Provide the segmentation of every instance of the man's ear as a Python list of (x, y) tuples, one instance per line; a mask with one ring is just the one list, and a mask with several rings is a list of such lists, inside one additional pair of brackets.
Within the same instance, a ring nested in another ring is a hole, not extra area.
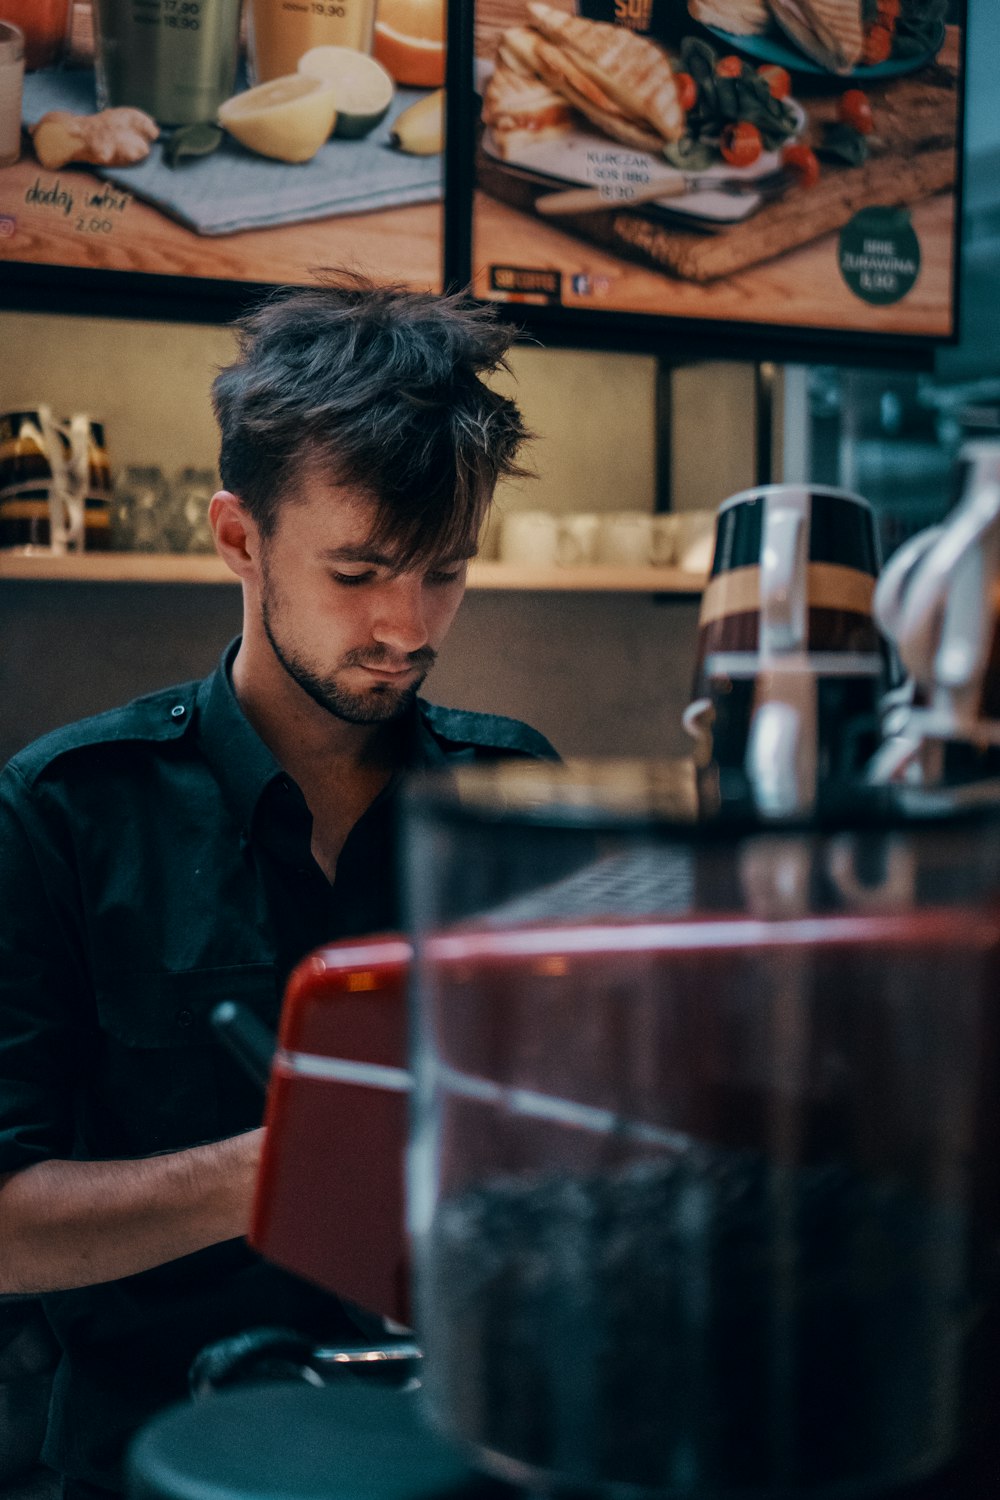
[(260, 534), (257, 525), (237, 496), (221, 489), (213, 495), (209, 505), (208, 514), (214, 537), (217, 552), (230, 569), (240, 578), (247, 579), (256, 576), (260, 558)]

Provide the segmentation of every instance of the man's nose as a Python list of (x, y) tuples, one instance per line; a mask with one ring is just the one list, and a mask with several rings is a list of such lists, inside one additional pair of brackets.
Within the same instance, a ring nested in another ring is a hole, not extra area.
[(428, 638), (424, 594), (421, 580), (401, 577), (392, 580), (380, 601), (380, 606), (373, 623), (372, 634), (377, 641), (404, 653), (410, 653), (426, 645)]

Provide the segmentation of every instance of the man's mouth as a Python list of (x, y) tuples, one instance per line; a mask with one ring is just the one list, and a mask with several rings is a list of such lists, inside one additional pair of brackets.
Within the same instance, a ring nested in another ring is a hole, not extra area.
[(357, 656), (352, 659), (348, 658), (346, 665), (362, 669), (370, 676), (379, 680), (392, 681), (399, 683), (412, 676), (426, 674), (436, 658), (436, 653), (431, 649), (418, 651), (400, 660), (379, 656)]
[(390, 668), (382, 666), (361, 665), (363, 670), (376, 679), (388, 681), (402, 681), (415, 674), (418, 669), (414, 664), (409, 663), (397, 668)]

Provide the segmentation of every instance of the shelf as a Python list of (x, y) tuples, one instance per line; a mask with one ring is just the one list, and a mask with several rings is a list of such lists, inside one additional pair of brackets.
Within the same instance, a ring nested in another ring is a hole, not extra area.
[(118, 582), (236, 583), (236, 578), (217, 556), (98, 552), (80, 555), (53, 555), (42, 552), (26, 553), (0, 550), (0, 578), (37, 581)]
[(492, 590), (595, 591), (663, 593), (700, 595), (705, 583), (704, 576), (669, 567), (634, 568), (608, 565), (597, 565), (573, 567), (545, 567), (534, 569), (495, 562), (478, 562), (471, 565), (469, 571), (469, 587)]
[[(237, 579), (217, 556), (132, 553), (98, 553), (58, 556), (40, 552), (30, 554), (0, 551), (0, 579), (46, 581), (235, 584)], [(505, 590), (635, 592), (697, 596), (705, 584), (703, 576), (674, 568), (630, 568), (600, 565), (571, 568), (548, 567), (532, 569), (485, 561), (471, 564), (469, 572), (470, 589)]]

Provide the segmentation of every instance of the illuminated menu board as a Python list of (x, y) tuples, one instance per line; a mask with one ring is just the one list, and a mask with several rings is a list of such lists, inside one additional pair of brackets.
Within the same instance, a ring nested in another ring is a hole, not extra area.
[(815, 342), (849, 341), (874, 347), (953, 340), (957, 335), (956, 280), (965, 11), (961, 0), (577, 0), (475, 0), (465, 59), (471, 105), (455, 100), (455, 129), (468, 144), (472, 196), (471, 271), (477, 296), (535, 311), (548, 327), (698, 325), (744, 332), (766, 329)]
[(251, 285), (310, 283), (321, 268), (346, 266), (385, 279), (437, 290), (441, 283), (441, 226), (446, 0), (321, 0), (93, 0), (4, 0), (0, 10), (0, 257), (7, 265), (5, 301), (23, 284), (211, 297), (240, 296)]

